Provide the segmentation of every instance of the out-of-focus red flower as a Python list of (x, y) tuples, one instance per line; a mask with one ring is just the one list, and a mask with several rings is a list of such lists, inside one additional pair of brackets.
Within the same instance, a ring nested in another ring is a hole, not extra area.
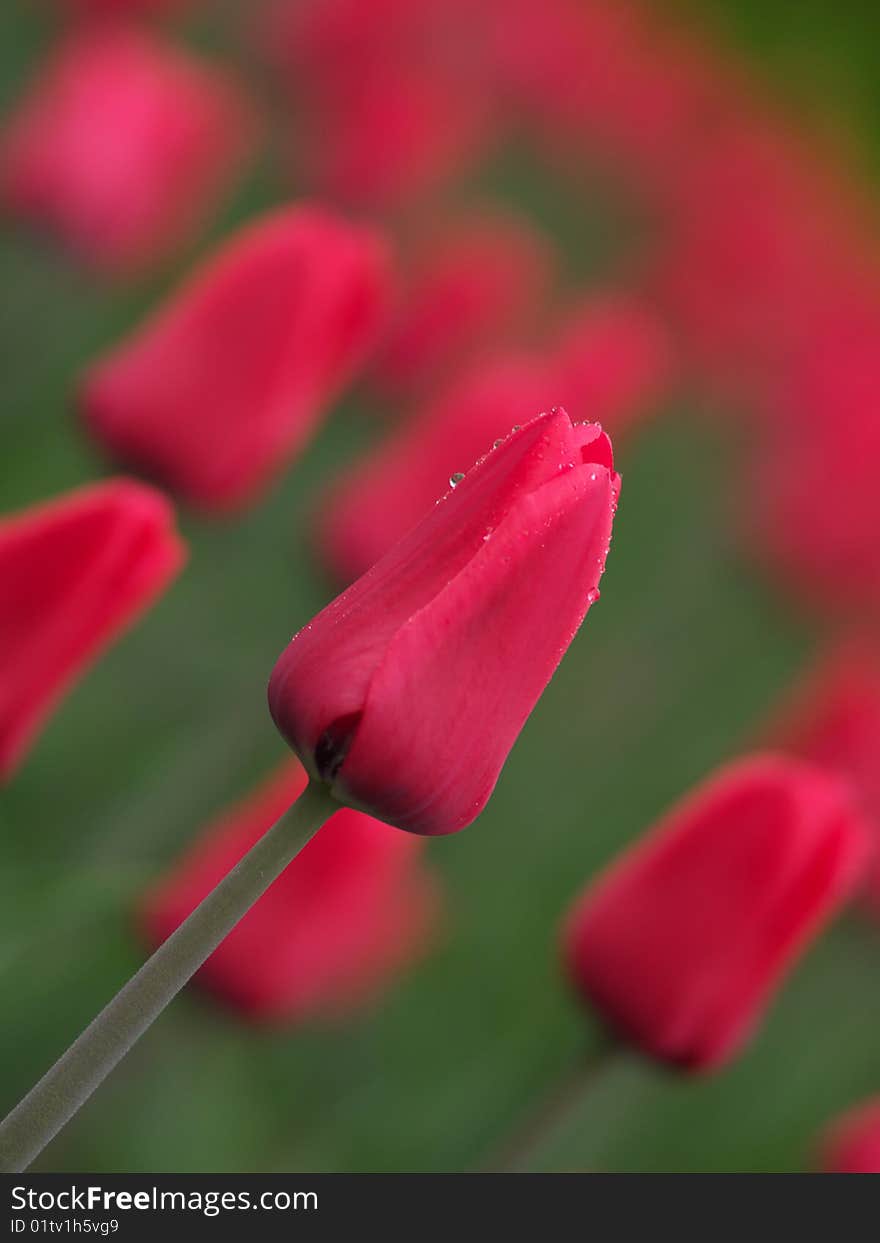
[(750, 1035), (781, 978), (820, 927), (846, 899), (861, 876), (868, 855), (869, 833), (845, 781), (794, 759), (760, 755), (744, 759), (711, 778), (615, 864), (576, 902), (564, 929), (564, 955), (573, 983), (615, 1031), (650, 1056), (692, 1070), (713, 1070), (731, 1059)]
[[(871, 414), (880, 406), (880, 363), (876, 336), (860, 333), (847, 340), (818, 336), (810, 353), (802, 352), (789, 378), (775, 387), (759, 428), (756, 450), (752, 458), (748, 505), (743, 507), (743, 524), (756, 560), (766, 563), (777, 582), (785, 584), (810, 605), (823, 612), (840, 614), (876, 611), (880, 602), (880, 491), (877, 487), (877, 464), (880, 460), (880, 421)], [(819, 497), (825, 496), (829, 503), (818, 506)]]
[(340, 800), (412, 832), (431, 835), (456, 831), (474, 820), (490, 796), (510, 748), (594, 600), (605, 561), (619, 486), (608, 439), (596, 424), (573, 424), (562, 409), (537, 418), (505, 439), (453, 485), (431, 512), (373, 567), (295, 636), (273, 669), (268, 702), (276, 725), (313, 775), (328, 783)]
[[(768, 739), (773, 746), (842, 775), (850, 780), (874, 828), (875, 842), (880, 843), (880, 649), (860, 634), (840, 640), (797, 686), (767, 730)], [(867, 878), (866, 897), (870, 906), (880, 914), (880, 861), (876, 858)]]
[(527, 334), (544, 313), (555, 263), (546, 239), (523, 221), (501, 212), (483, 212), (433, 230), (421, 241), (411, 262), (409, 280), (397, 315), (373, 369), (373, 381), (383, 395), (397, 399), (425, 395), (489, 347), (497, 347)]
[(536, 410), (552, 408), (560, 394), (549, 368), (536, 358), (514, 355), (474, 366), (420, 416), (409, 420), (373, 453), (359, 460), (335, 483), (322, 508), (318, 536), (322, 554), (341, 582), (350, 582), (366, 571), (430, 511), (452, 476), (471, 467), (497, 439), (506, 435), (516, 424), (530, 421)]
[(185, 549), (175, 531), (172, 507), (158, 492), (134, 482), (120, 479), (84, 488), (0, 520), (0, 746), (0, 778), (8, 777), (22, 760), (44, 721), (71, 685), (105, 647), (159, 596), (183, 565)]
[(465, 3), (461, 0), (312, 0), (303, 3), (284, 0), (267, 11), (261, 41), (270, 59), (280, 65), (291, 102), (297, 172), (311, 191), (361, 205), (384, 207), (426, 195), (465, 169), (490, 144), (495, 126), (482, 33), (485, 3)]
[(274, 212), (243, 229), (186, 282), (180, 291), (132, 337), (95, 364), (86, 375), (79, 402), (88, 427), (113, 455), (149, 473), (190, 501), (209, 510), (244, 504), (303, 445), (323, 410), (344, 385), (377, 336), (387, 311), (390, 274), (386, 246), (376, 234), (309, 205)]
[(858, 274), (860, 248), (852, 249), (852, 236), (858, 232), (859, 206), (847, 195), (831, 169), (805, 155), (795, 136), (764, 117), (743, 116), (687, 165), (667, 204), (666, 235), (655, 290), (699, 365), (738, 396), (751, 395), (750, 386), (772, 379), (795, 351), (814, 348), (830, 300), (838, 300), (842, 273)]
[[(425, 869), (418, 840), (356, 811), (341, 809), (278, 878), (204, 964), (195, 979), (247, 1019), (270, 1022), (294, 1022), (316, 1015), (346, 1013), (370, 1000), (424, 950), (437, 916), (439, 892), (433, 876)], [(153, 888), (142, 905), (141, 922), (152, 945), (163, 942), (297, 798), (307, 782), (303, 767), (292, 758), (255, 792), (210, 827), (176, 868)]]
[(603, 424), (616, 440), (657, 409), (672, 380), (673, 372), (673, 354), (670, 336), (656, 316), (635, 298), (610, 295), (604, 298), (591, 298), (570, 315), (565, 325), (552, 363), (557, 376), (556, 388), (565, 407)]
[(254, 134), (253, 114), (234, 81), (221, 69), (200, 62), (140, 31), (115, 24), (90, 27), (68, 37), (45, 64), (6, 124), (0, 143), (0, 195), (7, 208), (29, 221), (49, 227), (73, 252), (103, 269), (131, 271), (163, 256), (193, 232), (215, 205), (240, 168)]
[(717, 114), (725, 109), (728, 68), (718, 55), (674, 25), (653, 19), (645, 5), (603, 0), (506, 0), (496, 7), (496, 19), (491, 27), (492, 58), (499, 89), (508, 109), (537, 140), (540, 151), (569, 172), (580, 168), (586, 160), (597, 160), (651, 198), (661, 195), (695, 148), (711, 134)]
[(872, 1098), (844, 1114), (827, 1128), (820, 1141), (818, 1166), (822, 1172), (838, 1174), (880, 1174), (880, 1098)]

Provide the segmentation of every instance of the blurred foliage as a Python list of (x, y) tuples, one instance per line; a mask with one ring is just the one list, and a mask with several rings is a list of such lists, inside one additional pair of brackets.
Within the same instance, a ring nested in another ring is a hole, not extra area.
[[(714, 764), (738, 751), (803, 659), (813, 637), (744, 563), (730, 532), (731, 447), (705, 413), (683, 398), (621, 455), (625, 486), (602, 598), (517, 744), (488, 811), (470, 831), (429, 844), (429, 859), (445, 878), (446, 930), (437, 950), (370, 1013), (342, 1028), (285, 1032), (249, 1031), (193, 993), (178, 1001), (43, 1157), (38, 1168), (60, 1170), (447, 1170), (479, 1165), (598, 1037), (559, 979), (554, 935), (560, 914), (583, 882)], [(284, 752), (265, 710), (265, 680), (287, 637), (326, 601), (332, 589), (311, 557), (309, 535), (316, 498), (326, 480), (380, 432), (356, 394), (338, 410), (308, 454), (252, 513), (217, 524), (182, 515), (192, 563), (160, 605), (106, 655), (62, 705), (19, 775), (0, 795), (0, 1108), (12, 1105), (138, 963), (141, 951), (131, 928), (135, 898), (217, 810), (246, 791)], [(620, 1055), (596, 1071), (591, 1092), (539, 1159), (545, 1169), (782, 1170), (801, 1168), (814, 1129), (835, 1111), (880, 1086), (880, 932), (851, 915), (799, 967), (746, 1056), (716, 1079), (684, 1081)], [(109, 292), (59, 256), (48, 242), (7, 225), (0, 244), (3, 308), (0, 335), (0, 510), (56, 493), (107, 470), (71, 417), (71, 393), (83, 362), (120, 335), (175, 277), (172, 270), (133, 290)], [(792, 91), (839, 89), (840, 108), (863, 118), (867, 151), (880, 132), (874, 12), (855, 8), (848, 23), (816, 2), (798, 5), (794, 48), (789, 6), (715, 3), (719, 23), (753, 49), (759, 70), (793, 75)], [(560, 189), (505, 167), (503, 184), (516, 186), (589, 277), (608, 256), (610, 220), (559, 209)], [(0, 11), (0, 100), (9, 101), (49, 34), (49, 21), (24, 0)], [(262, 168), (199, 248), (284, 190)]]

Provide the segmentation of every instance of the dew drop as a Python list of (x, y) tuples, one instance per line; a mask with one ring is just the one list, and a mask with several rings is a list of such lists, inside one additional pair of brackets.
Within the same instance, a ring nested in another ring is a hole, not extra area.
[(454, 489), (465, 477), (463, 472), (456, 472), (449, 477), (449, 486)]

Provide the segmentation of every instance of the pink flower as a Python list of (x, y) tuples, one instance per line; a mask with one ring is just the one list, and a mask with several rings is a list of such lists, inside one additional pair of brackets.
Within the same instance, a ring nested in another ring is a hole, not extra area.
[(8, 777), (21, 762), (43, 724), (66, 691), (107, 645), (153, 603), (182, 567), (186, 551), (174, 529), (173, 513), (166, 500), (152, 489), (124, 479), (90, 486), (0, 520), (0, 634), (2, 638), (2, 676), (0, 680), (0, 777)]
[[(433, 877), (423, 866), (419, 840), (347, 808), (338, 812), (273, 884), (208, 959), (195, 979), (245, 1018), (267, 1022), (296, 1022), (316, 1015), (343, 1014), (361, 1006), (392, 982), (425, 948), (436, 921), (439, 893)], [(299, 796), (307, 781), (301, 765), (291, 758), (250, 796), (210, 826), (176, 868), (153, 888), (144, 902), (141, 918), (149, 942), (157, 946), (171, 933)]]
[(564, 926), (564, 957), (574, 985), (616, 1032), (649, 1056), (692, 1070), (715, 1069), (732, 1059), (753, 1031), (780, 980), (824, 923), (843, 904), (860, 878), (868, 855), (869, 833), (844, 781), (795, 760), (760, 755), (740, 761), (710, 779), (664, 817), (656, 828), (626, 853), (578, 899)]
[(209, 510), (238, 506), (251, 499), (307, 440), (320, 416), (367, 353), (383, 322), (388, 298), (389, 272), (385, 246), (376, 235), (314, 207), (303, 206), (277, 211), (249, 225), (221, 248), (140, 330), (89, 369), (81, 389), (80, 406), (88, 428), (111, 454), (154, 476), (190, 502)]
[(412, 832), (431, 835), (453, 832), (472, 822), (488, 800), (511, 746), (594, 600), (605, 561), (619, 486), (608, 439), (595, 424), (574, 424), (562, 409), (538, 418), (512, 434), (458, 480), (431, 512), (369, 571), (311, 621), (293, 639), (276, 664), (269, 684), (269, 704), (275, 723), (314, 777), (328, 783), (339, 800)]
[(423, 237), (411, 260), (409, 278), (399, 310), (373, 370), (373, 380), (381, 394), (399, 400), (429, 393), (455, 370), (460, 370), (486, 350), (525, 336), (537, 323), (545, 307), (554, 263), (548, 244), (534, 229), (514, 217), (496, 212), (484, 212), (446, 224)]
[(40, 70), (8, 121), (0, 141), (0, 196), (8, 208), (27, 221), (50, 228), (74, 253), (102, 269), (129, 271), (159, 259), (193, 233), (212, 210), (239, 169), (254, 132), (252, 115), (236, 84), (221, 70), (204, 64), (142, 32), (116, 25), (90, 27), (68, 37)]

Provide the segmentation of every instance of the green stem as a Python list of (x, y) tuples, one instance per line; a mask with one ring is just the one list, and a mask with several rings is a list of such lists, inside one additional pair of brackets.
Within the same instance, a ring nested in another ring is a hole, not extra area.
[(78, 1110), (251, 907), (339, 807), (325, 786), (312, 782), (295, 803), (146, 962), (0, 1125), (0, 1172), (22, 1172)]
[(483, 1167), (486, 1172), (522, 1173), (528, 1171), (549, 1145), (567, 1132), (583, 1109), (585, 1097), (591, 1092), (604, 1073), (619, 1055), (619, 1047), (610, 1042), (604, 1043), (590, 1056), (581, 1055), (544, 1098), (535, 1110), (494, 1155), (490, 1162)]

